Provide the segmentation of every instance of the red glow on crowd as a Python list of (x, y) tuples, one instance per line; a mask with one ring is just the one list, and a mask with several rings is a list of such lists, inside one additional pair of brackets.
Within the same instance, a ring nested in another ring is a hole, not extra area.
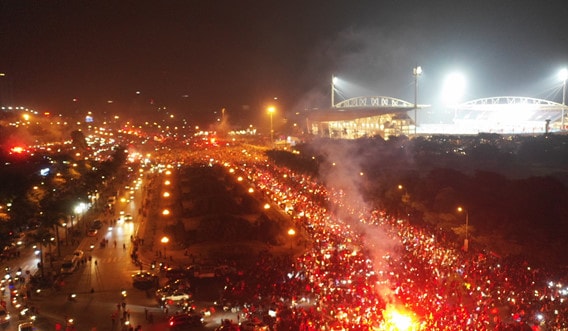
[[(243, 178), (243, 183), (254, 188), (254, 192), (262, 192), (268, 205), (292, 206), (291, 215), (297, 235), (289, 238), (298, 249), (289, 265), (263, 257), (255, 267), (259, 276), (247, 284), (227, 278), (227, 296), (258, 298), (246, 303), (249, 312), (268, 307), (277, 316), (277, 323), (293, 325), (300, 331), (324, 330), (431, 331), (454, 331), (513, 330), (530, 328), (534, 330), (563, 330), (568, 328), (568, 280), (541, 268), (533, 267), (523, 260), (509, 259), (472, 247), (467, 251), (461, 250), (461, 242), (450, 238), (438, 228), (417, 227), (404, 219), (396, 218), (379, 209), (371, 209), (350, 199), (344, 191), (322, 185), (313, 178), (271, 164), (256, 155), (230, 157), (239, 161), (220, 163), (236, 178)], [(277, 273), (273, 282), (268, 282), (273, 272), (286, 269), (286, 277), (282, 280)], [(211, 165), (215, 162), (210, 153), (204, 162)]]
[(21, 146), (15, 146), (10, 149), (11, 153), (17, 154), (21, 154), (25, 152), (25, 148)]

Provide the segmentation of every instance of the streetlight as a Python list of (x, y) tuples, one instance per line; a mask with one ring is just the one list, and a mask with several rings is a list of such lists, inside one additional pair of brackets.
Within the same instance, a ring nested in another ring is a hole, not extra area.
[(290, 228), (287, 233), (290, 237), (290, 250), (292, 250), (292, 245), (293, 237), (295, 236), (296, 232), (293, 228)]
[(67, 223), (65, 222), (63, 223), (62, 224), (62, 225), (65, 229), (65, 237), (66, 245), (70, 244), (69, 243), (68, 240), (68, 230)]
[(57, 243), (58, 256), (61, 257), (61, 242), (59, 232), (59, 224), (55, 224), (55, 232)]
[(338, 78), (333, 75), (332, 74), (331, 85), (331, 108), (334, 108), (335, 106), (334, 98), (335, 92), (335, 83), (336, 85)]
[(466, 253), (468, 250), (468, 232), (469, 220), (468, 211), (461, 207), (458, 207), (458, 210), (460, 213), (464, 211), (466, 212), (465, 225), (465, 235), (464, 244), (463, 248)]
[(422, 74), (422, 70), (421, 66), (417, 66), (413, 68), (414, 84), (414, 119), (415, 123), (414, 130), (414, 134), (416, 137), (417, 131), (417, 106), (418, 82), (418, 77)]
[[(80, 219), (81, 214), (86, 210), (86, 204), (82, 202), (81, 201), (74, 209), (74, 211), (76, 215), (77, 220), (77, 224), (76, 224), (77, 226)], [(73, 223), (71, 219), (71, 227), (73, 227)]]
[(404, 186), (399, 184), (398, 187), (399, 190), (404, 190), (404, 193), (401, 200), (405, 203), (407, 203), (408, 202), (410, 197), (407, 190)]
[(161, 241), (162, 244), (164, 244), (164, 255), (167, 260), (167, 253), (166, 249), (167, 245), (169, 242), (169, 238), (167, 236), (163, 236), (160, 241)]
[(267, 110), (269, 114), (270, 118), (270, 132), (271, 144), (273, 144), (273, 136), (274, 132), (273, 127), (273, 115), (275, 111), (276, 110), (274, 106), (269, 106)]
[(35, 252), (34, 250), (35, 255), (39, 255), (39, 261), (37, 264), (38, 269), (42, 272), (41, 273), (42, 279), (44, 276), (43, 255), (42, 243), (40, 242), (36, 245), (34, 245)]
[(559, 72), (559, 77), (560, 79), (563, 83), (562, 106), (561, 130), (563, 132), (565, 127), (564, 122), (566, 104), (565, 102), (566, 96), (566, 82), (568, 78), (568, 69), (564, 68)]
[(404, 206), (404, 210), (405, 216), (408, 220), (410, 215), (408, 209), (408, 207), (410, 196), (408, 193), (407, 188), (402, 185), (399, 184), (398, 186), (398, 190), (403, 192), (402, 197), (401, 195), (401, 200)]

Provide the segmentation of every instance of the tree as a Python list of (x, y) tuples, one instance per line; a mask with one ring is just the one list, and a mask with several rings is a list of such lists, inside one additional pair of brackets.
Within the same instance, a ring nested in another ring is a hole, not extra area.
[[(44, 267), (44, 258), (45, 254), (44, 252), (44, 248), (49, 248), (51, 252), (52, 245), (54, 244), (55, 239), (51, 233), (49, 228), (42, 226), (35, 233), (30, 236), (32, 241), (39, 247), (40, 251), (40, 261), (38, 267), (40, 270), (42, 278), (45, 276)], [(50, 255), (50, 259), (52, 258)]]

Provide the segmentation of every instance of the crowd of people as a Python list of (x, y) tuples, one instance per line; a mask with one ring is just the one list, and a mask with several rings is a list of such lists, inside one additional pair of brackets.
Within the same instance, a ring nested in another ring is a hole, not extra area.
[(227, 279), (229, 296), (255, 298), (243, 304), (249, 312), (273, 312), (275, 329), (322, 330), (568, 330), (568, 281), (564, 275), (533, 266), (520, 259), (504, 258), (483, 250), (464, 250), (439, 230), (409, 224), (408, 220), (395, 218), (380, 210), (371, 210), (341, 190), (323, 186), (314, 179), (260, 160), (229, 164), (238, 173), (242, 174), (274, 203), (281, 205), (292, 204), (294, 225), (310, 239), (304, 253), (288, 260), (267, 255), (259, 258), (255, 273), (245, 280)]
[(568, 330), (568, 280), (565, 272), (532, 265), (520, 258), (502, 257), (485, 250), (471, 247), (467, 251), (452, 237), (438, 228), (412, 224), (407, 219), (393, 217), (384, 211), (370, 208), (343, 190), (323, 185), (315, 179), (269, 163), (266, 159), (246, 150), (225, 149), (222, 156), (213, 153), (202, 157), (204, 162), (214, 163), (224, 159), (223, 165), (232, 169), (235, 175), (244, 177), (274, 204), (293, 207), (292, 217), (296, 227), (308, 240), (303, 247), (303, 253), (285, 258), (274, 256), (266, 252), (260, 255), (254, 268), (243, 277), (227, 277), (226, 298), (251, 298), (244, 302), (239, 302), (245, 318), (262, 315), (277, 330), (465, 330)]

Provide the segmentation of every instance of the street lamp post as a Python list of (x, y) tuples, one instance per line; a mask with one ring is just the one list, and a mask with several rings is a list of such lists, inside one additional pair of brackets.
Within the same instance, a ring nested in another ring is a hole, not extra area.
[[(82, 213), (85, 212), (86, 208), (86, 207), (85, 203), (81, 202), (76, 206), (74, 210), (76, 217), (76, 223), (75, 225), (79, 226), (79, 222), (81, 218)], [(71, 228), (73, 228), (73, 222), (71, 219)]]
[(560, 71), (559, 76), (560, 80), (562, 80), (563, 84), (562, 105), (561, 129), (561, 131), (565, 131), (565, 114), (566, 102), (565, 104), (566, 98), (566, 82), (568, 78), (568, 69), (565, 68)]
[(270, 118), (270, 134), (271, 144), (273, 144), (274, 143), (273, 138), (274, 131), (273, 128), (273, 115), (275, 111), (275, 107), (274, 106), (270, 106), (269, 108), (268, 106), (268, 111)]
[(42, 244), (40, 241), (35, 248), (35, 254), (38, 255), (39, 255), (39, 261), (37, 265), (37, 266), (41, 273), (42, 278), (44, 277), (44, 273), (43, 256), (43, 251)]
[(409, 217), (408, 209), (408, 205), (410, 197), (407, 190), (404, 186), (399, 184), (398, 187), (398, 189), (404, 192), (401, 198), (402, 203), (403, 201), (404, 207), (405, 217)]
[(161, 241), (162, 244), (164, 244), (164, 256), (167, 260), (167, 245), (169, 242), (169, 238), (167, 236), (163, 236), (160, 241)]
[(296, 231), (292, 228), (291, 227), (288, 231), (288, 235), (290, 236), (290, 250), (292, 250), (292, 244), (294, 235), (295, 237)]
[(414, 129), (414, 133), (415, 137), (417, 133), (417, 124), (418, 126), (417, 117), (417, 110), (418, 84), (418, 76), (422, 75), (422, 70), (421, 66), (417, 66), (413, 68), (414, 84), (414, 118), (415, 124)]
[(408, 203), (410, 197), (407, 190), (404, 186), (399, 184), (398, 187), (399, 190), (403, 190), (404, 192), (404, 193), (401, 199), (404, 203)]
[(66, 222), (61, 225), (65, 228), (65, 240), (67, 246), (69, 244), (68, 239), (68, 227)]
[(61, 242), (59, 232), (59, 224), (55, 224), (55, 231), (56, 239), (57, 243), (58, 257), (61, 257)]
[[(469, 214), (467, 210), (465, 210), (466, 214), (465, 221), (465, 235), (464, 244), (463, 248), (466, 253), (468, 250), (468, 236), (469, 218)], [(464, 210), (464, 208), (460, 207), (458, 207), (458, 211), (461, 212), (465, 211)]]

